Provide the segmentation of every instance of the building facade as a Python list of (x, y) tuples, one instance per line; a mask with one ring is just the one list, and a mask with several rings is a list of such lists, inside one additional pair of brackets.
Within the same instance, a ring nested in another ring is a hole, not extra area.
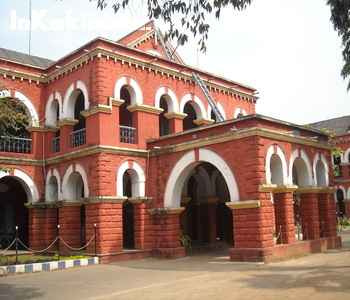
[[(334, 182), (328, 136), (320, 131), (255, 114), (256, 92), (254, 88), (190, 67), (185, 63), (150, 22), (116, 42), (100, 38), (95, 39), (61, 59), (54, 62), (0, 48), (0, 86), (5, 88), (1, 94), (7, 94), (24, 104), (31, 122), (26, 135), (19, 137), (1, 137), (0, 148), (0, 212), (0, 237), (10, 240), (15, 226), (18, 225), (20, 238), (34, 248), (44, 248), (59, 234), (72, 248), (84, 245), (96, 232), (96, 253), (105, 261), (123, 257), (153, 255), (163, 257), (179, 257), (185, 255), (185, 249), (181, 243), (182, 237), (189, 237), (193, 246), (224, 244), (229, 246), (231, 260), (267, 261), (293, 255), (339, 247), (341, 242), (336, 232)], [(200, 77), (200, 82), (194, 81), (194, 75)], [(66, 248), (62, 243), (60, 252)]]

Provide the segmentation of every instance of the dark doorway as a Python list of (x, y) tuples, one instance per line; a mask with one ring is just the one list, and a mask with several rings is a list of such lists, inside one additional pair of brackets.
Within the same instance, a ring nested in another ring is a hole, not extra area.
[(159, 118), (159, 132), (160, 136), (162, 136), (170, 134), (170, 126), (169, 121), (165, 116), (166, 113), (168, 113), (168, 109), (167, 98), (166, 100), (165, 96), (162, 96), (160, 100), (160, 108), (164, 110), (163, 111), (160, 115)]
[(338, 189), (336, 193), (337, 199), (337, 216), (340, 217), (344, 217), (346, 212), (345, 207), (344, 198), (345, 200), (345, 198), (343, 190), (339, 189)]
[(79, 121), (78, 122), (78, 123), (74, 125), (74, 131), (80, 130), (85, 128), (86, 126), (85, 118), (84, 117), (81, 113), (85, 108), (85, 101), (84, 94), (79, 90), (75, 103), (74, 110), (74, 119)]
[(129, 91), (127, 86), (125, 86), (121, 88), (120, 93), (120, 99), (125, 101), (124, 102), (120, 107), (119, 112), (119, 122), (121, 126), (134, 127), (133, 124), (133, 114), (127, 109), (131, 104), (131, 95)]
[[(122, 215), (123, 221), (123, 248), (126, 249), (133, 249), (135, 248), (134, 225), (134, 208), (133, 204), (129, 201), (128, 200), (123, 203), (123, 217)], [(124, 196), (130, 198), (132, 197), (132, 178), (130, 174), (129, 174), (127, 170), (124, 174), (123, 179)]]
[(16, 226), (18, 226), (18, 234), (20, 239), (24, 244), (28, 245), (28, 211), (24, 204), (28, 201), (26, 192), (23, 187), (20, 181), (12, 177), (5, 177), (0, 180), (0, 248), (6, 248), (12, 242), (15, 237), (16, 231)]

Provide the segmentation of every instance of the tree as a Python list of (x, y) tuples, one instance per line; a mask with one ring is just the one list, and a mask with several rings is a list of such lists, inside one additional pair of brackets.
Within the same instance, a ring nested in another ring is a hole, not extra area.
[(21, 136), (25, 131), (26, 133), (26, 128), (29, 124), (29, 120), (24, 107), (19, 101), (13, 98), (6, 97), (4, 98), (0, 98), (0, 136)]
[[(146, 5), (149, 19), (161, 20), (170, 27), (166, 33), (166, 38), (170, 38), (177, 41), (179, 45), (185, 44), (188, 40), (188, 32), (197, 38), (201, 51), (205, 52), (210, 26), (207, 21), (209, 15), (215, 15), (216, 19), (219, 19), (222, 10), (231, 8), (235, 10), (242, 10), (251, 4), (253, 0), (146, 0)], [(343, 48), (342, 52), (344, 63), (341, 73), (344, 79), (350, 77), (350, 0), (327, 0), (327, 4), (331, 7), (331, 20), (335, 29), (342, 40)], [(111, 5), (116, 13), (130, 5), (131, 0), (89, 0), (97, 3), (97, 7), (102, 10)], [(347, 87), (350, 91), (350, 80)]]

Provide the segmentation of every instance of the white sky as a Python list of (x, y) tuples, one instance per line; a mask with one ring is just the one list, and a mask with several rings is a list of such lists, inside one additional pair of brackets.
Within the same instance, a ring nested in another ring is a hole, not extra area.
[[(253, 86), (259, 90), (260, 96), (257, 109), (258, 113), (297, 123), (307, 123), (350, 114), (349, 96), (346, 89), (346, 82), (339, 76), (342, 65), (341, 43), (329, 20), (330, 10), (323, 0), (296, 0), (292, 1), (278, 0), (254, 0), (252, 6), (243, 12), (225, 11), (219, 22), (212, 20), (207, 53), (198, 55), (196, 43), (192, 42), (178, 50), (187, 63), (240, 82)], [(34, 14), (38, 13), (42, 16), (35, 19), (43, 22), (35, 24), (32, 36), (32, 54), (53, 59), (58, 59), (94, 38), (100, 36), (115, 40), (147, 22), (146, 10), (136, 5), (116, 16), (111, 8), (103, 12), (96, 10), (96, 6), (88, 0), (32, 0)], [(28, 18), (28, 0), (0, 0), (0, 47), (26, 52), (28, 51), (28, 32), (20, 28), (19, 18)], [(69, 17), (81, 22), (85, 22), (90, 28), (65, 29), (56, 24), (56, 29), (49, 28), (49, 22), (53, 20), (63, 22)]]

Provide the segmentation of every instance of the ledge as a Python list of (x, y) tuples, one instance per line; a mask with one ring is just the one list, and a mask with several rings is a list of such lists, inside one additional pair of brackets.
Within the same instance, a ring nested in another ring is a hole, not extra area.
[(182, 213), (185, 209), (186, 208), (181, 207), (179, 208), (158, 208), (150, 209), (149, 212), (152, 215), (165, 215), (178, 214)]
[(259, 186), (259, 191), (262, 192), (282, 193), (294, 192), (294, 191), (298, 189), (298, 186), (294, 185), (285, 185), (267, 184), (263, 184)]
[(209, 125), (214, 123), (216, 121), (209, 119), (197, 119), (193, 121), (193, 123), (199, 126), (202, 125)]
[(164, 114), (164, 117), (168, 119), (178, 119), (182, 120), (187, 117), (187, 114), (176, 112), (169, 112)]
[(336, 188), (334, 187), (320, 187), (311, 186), (307, 187), (301, 187), (296, 190), (296, 193), (301, 194), (308, 194), (312, 193), (319, 194), (325, 194), (323, 193), (331, 194), (335, 192), (336, 190)]
[(125, 103), (125, 100), (119, 99), (120, 98), (109, 97), (110, 105), (112, 106), (116, 106), (118, 107)]
[(227, 207), (229, 207), (231, 210), (244, 209), (260, 208), (261, 204), (259, 200), (244, 200), (246, 201), (231, 202), (227, 202), (225, 203)]
[(126, 201), (127, 197), (106, 196), (91, 196), (93, 197), (84, 198), (84, 203), (87, 204), (106, 203), (122, 203)]
[(110, 114), (112, 113), (112, 109), (111, 107), (106, 105), (98, 104), (98, 105), (93, 107), (88, 110), (85, 110), (81, 112), (81, 115), (85, 118), (98, 113), (106, 113)]
[(70, 125), (68, 126), (73, 126), (77, 124), (78, 122), (79, 124), (79, 121), (74, 119), (69, 118), (65, 118), (58, 121), (58, 126), (60, 127)]
[(133, 198), (128, 198), (127, 201), (133, 204), (136, 204), (149, 203), (154, 199), (150, 197), (135, 197)]
[(35, 127), (31, 126), (26, 128), (28, 130), (26, 131), (33, 132), (55, 132), (60, 128), (52, 127)]
[(34, 203), (28, 202), (30, 203), (25, 203), (25, 205), (28, 209), (32, 209), (36, 208), (39, 209), (56, 208), (59, 206), (57, 202), (38, 202)]
[(161, 109), (152, 106), (141, 104), (136, 104), (134, 105), (130, 105), (126, 108), (131, 112), (133, 112), (137, 111), (150, 113), (159, 115), (160, 114), (165, 110)]

